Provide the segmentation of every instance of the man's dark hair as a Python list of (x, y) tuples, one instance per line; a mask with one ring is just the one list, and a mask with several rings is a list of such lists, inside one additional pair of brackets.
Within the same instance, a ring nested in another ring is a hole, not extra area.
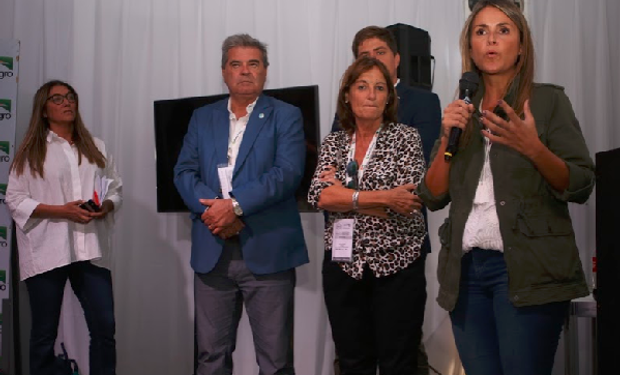
[(392, 52), (396, 55), (398, 52), (397, 44), (393, 35), (389, 30), (383, 27), (375, 26), (368, 26), (358, 31), (355, 36), (353, 40), (352, 46), (352, 50), (354, 58), (358, 58), (358, 51), (360, 44), (369, 39), (376, 38), (381, 40), (386, 43)]

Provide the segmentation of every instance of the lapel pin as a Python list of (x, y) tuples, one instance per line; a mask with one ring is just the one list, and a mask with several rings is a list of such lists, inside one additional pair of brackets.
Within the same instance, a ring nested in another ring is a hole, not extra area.
[(264, 114), (262, 113), (260, 113), (258, 117), (261, 119), (264, 118)]

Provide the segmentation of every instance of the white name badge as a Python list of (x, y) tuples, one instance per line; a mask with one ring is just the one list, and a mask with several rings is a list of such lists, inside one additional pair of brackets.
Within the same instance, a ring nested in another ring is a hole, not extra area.
[(230, 197), (229, 193), (232, 189), (232, 179), (234, 166), (218, 166), (218, 173), (223, 199), (229, 199)]
[(352, 262), (353, 236), (355, 223), (355, 219), (339, 219), (334, 222), (332, 242), (332, 261), (341, 262)]

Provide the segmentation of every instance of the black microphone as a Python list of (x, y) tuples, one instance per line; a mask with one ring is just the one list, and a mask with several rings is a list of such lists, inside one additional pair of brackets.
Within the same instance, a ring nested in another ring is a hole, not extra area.
[[(479, 83), (479, 76), (474, 72), (469, 71), (464, 73), (459, 81), (459, 99), (464, 100), (467, 104), (471, 104), (471, 99), (477, 90)], [(445, 161), (450, 161), (453, 156), (457, 153), (460, 137), (461, 137), (462, 129), (454, 126), (450, 131), (448, 142), (444, 156)]]

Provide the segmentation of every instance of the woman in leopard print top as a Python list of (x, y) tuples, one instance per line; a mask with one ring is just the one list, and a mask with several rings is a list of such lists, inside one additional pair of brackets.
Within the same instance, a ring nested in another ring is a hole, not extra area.
[[(420, 135), (414, 128), (396, 122), (396, 94), (386, 67), (377, 60), (363, 56), (352, 64), (344, 74), (339, 95), (338, 117), (344, 130), (332, 133), (325, 138), (321, 146), (319, 161), (309, 192), (308, 202), (328, 212), (325, 231), (325, 258), (323, 266), (323, 282), (326, 304), (342, 373), (373, 373), (378, 365), (383, 373), (403, 373), (403, 369), (416, 369), (415, 353), (420, 340), (424, 309), (412, 302), (411, 293), (425, 293), (424, 262), (417, 262), (426, 231), (419, 198), (411, 193), (426, 172)], [(345, 260), (332, 261), (332, 248), (335, 223), (342, 219), (354, 219), (351, 256)]]
[[(391, 275), (409, 266), (420, 254), (420, 250), (426, 231), (423, 217), (419, 210), (414, 210), (413, 216), (409, 211), (405, 214), (399, 213), (386, 204), (382, 209), (386, 214), (379, 216), (365, 213), (364, 210), (352, 210), (352, 199), (344, 197), (345, 201), (349, 206), (347, 211), (332, 211), (326, 207), (328, 214), (324, 236), (326, 251), (331, 249), (334, 222), (339, 219), (350, 218), (356, 219), (352, 262), (344, 262), (338, 263), (344, 271), (355, 279), (361, 279), (364, 267), (368, 266), (376, 277)], [(418, 131), (407, 125), (391, 123), (383, 127), (378, 135), (374, 152), (359, 184), (359, 197), (360, 205), (364, 198), (364, 192), (387, 192), (407, 184), (418, 184), (422, 178), (425, 168), (420, 137)], [(309, 202), (320, 207), (320, 196), (327, 187), (345, 183), (346, 176), (347, 152), (351, 143), (351, 136), (345, 130), (329, 134), (323, 141), (319, 160), (309, 193)], [(322, 172), (334, 170), (336, 183), (320, 177)], [(343, 188), (344, 192), (351, 196), (355, 190)]]

